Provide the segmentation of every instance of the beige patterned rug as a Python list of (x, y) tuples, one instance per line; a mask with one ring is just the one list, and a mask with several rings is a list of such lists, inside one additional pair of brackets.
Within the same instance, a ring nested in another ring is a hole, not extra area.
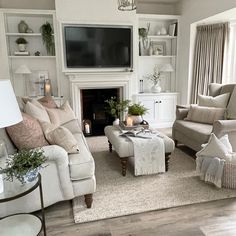
[(169, 172), (164, 174), (148, 176), (134, 177), (132, 168), (130, 167), (125, 178), (121, 174), (121, 168), (119, 158), (115, 152), (109, 154), (107, 141), (105, 137), (92, 137), (87, 139), (95, 160), (96, 166), (97, 192), (94, 195), (94, 201), (91, 209), (86, 209), (83, 198), (77, 198), (73, 200), (73, 209), (75, 222), (80, 223), (93, 221), (138, 213), (185, 205), (222, 199), (227, 198), (236, 197), (236, 190), (218, 189), (211, 185), (206, 184), (200, 181), (195, 171), (195, 161), (184, 152), (177, 148), (172, 155)]

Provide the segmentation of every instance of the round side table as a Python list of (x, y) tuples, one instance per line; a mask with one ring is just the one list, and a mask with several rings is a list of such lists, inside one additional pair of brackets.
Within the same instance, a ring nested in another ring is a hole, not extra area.
[(41, 204), (41, 218), (32, 214), (16, 214), (5, 217), (0, 220), (0, 228), (1, 236), (16, 236), (14, 235), (21, 236), (35, 236), (40, 234), (43, 229), (43, 231), (45, 236), (46, 236), (45, 214), (44, 209), (43, 194), (42, 190), (41, 175), (39, 174), (35, 181), (28, 183), (22, 185), (22, 184), (14, 182), (10, 182), (8, 181), (3, 193), (0, 193), (0, 203), (11, 201), (17, 199), (26, 195), (30, 193), (39, 187), (39, 191)]

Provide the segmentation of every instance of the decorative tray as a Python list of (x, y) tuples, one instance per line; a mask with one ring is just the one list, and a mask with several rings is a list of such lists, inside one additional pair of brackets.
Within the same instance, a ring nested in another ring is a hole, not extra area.
[(141, 124), (132, 126), (128, 126), (126, 125), (126, 121), (121, 121), (119, 126), (121, 126), (119, 127), (123, 130), (131, 130), (140, 128), (149, 129), (149, 124), (148, 123), (146, 124)]

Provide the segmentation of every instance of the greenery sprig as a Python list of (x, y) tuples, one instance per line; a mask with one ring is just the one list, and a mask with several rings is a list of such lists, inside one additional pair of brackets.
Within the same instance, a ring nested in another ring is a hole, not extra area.
[(53, 28), (52, 28), (50, 23), (48, 22), (47, 22), (41, 26), (41, 31), (43, 42), (45, 45), (47, 52), (48, 55), (55, 55), (55, 46), (53, 32)]
[(140, 116), (138, 115), (142, 116), (147, 113), (148, 109), (139, 103), (135, 103), (131, 105), (128, 107), (128, 113), (129, 115)]
[(6, 166), (4, 169), (0, 167), (0, 174), (5, 174), (5, 179), (9, 181), (13, 181), (14, 177), (19, 180), (22, 184), (25, 183), (25, 175), (30, 171), (32, 171), (38, 168), (42, 168), (46, 166), (42, 166), (46, 161), (46, 157), (44, 154), (43, 150), (39, 149), (32, 149), (30, 150), (22, 150), (17, 153), (14, 154), (9, 156), (6, 161)]

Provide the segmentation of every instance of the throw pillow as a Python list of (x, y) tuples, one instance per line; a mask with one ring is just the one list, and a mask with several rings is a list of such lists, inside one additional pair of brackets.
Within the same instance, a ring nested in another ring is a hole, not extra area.
[(12, 126), (6, 128), (7, 132), (9, 135), (12, 141), (19, 150), (24, 149), (29, 149), (46, 146), (49, 145), (45, 138), (41, 127), (38, 121), (32, 117), (24, 113), (22, 113), (23, 121), (19, 123)]
[(62, 147), (69, 153), (77, 153), (79, 152), (78, 143), (77, 141), (71, 132), (66, 128), (61, 126), (57, 127), (56, 125), (45, 122), (41, 122), (41, 125), (44, 132), (46, 138), (50, 144), (55, 145), (53, 144), (58, 145)]
[[(229, 140), (228, 134), (226, 134), (220, 138), (218, 139), (220, 140), (222, 144), (225, 144), (223, 145), (227, 148), (228, 152), (232, 153), (233, 151), (232, 145), (231, 144)], [(206, 143), (207, 144), (203, 144), (200, 146), (204, 147), (208, 144)]]
[(57, 108), (57, 105), (51, 96), (46, 96), (38, 100), (44, 107), (51, 108)]
[(227, 147), (212, 133), (210, 137), (209, 141), (203, 148), (203, 149), (196, 153), (198, 154), (195, 155), (199, 156), (216, 157), (223, 159), (224, 159), (227, 161), (231, 161), (232, 157), (232, 155), (229, 151)]
[(218, 96), (214, 97), (210, 96), (198, 95), (198, 105), (201, 106), (209, 107), (226, 108), (227, 106), (230, 95), (230, 93), (225, 93), (227, 94), (222, 94)]
[(236, 101), (236, 85), (231, 95), (227, 109), (227, 118), (230, 119), (236, 119), (236, 103), (235, 105)]
[(214, 121), (224, 119), (225, 110), (224, 108), (206, 107), (199, 106), (195, 105), (191, 105), (187, 117), (183, 120), (187, 120), (196, 122), (209, 124), (213, 124)]
[[(39, 102), (32, 100), (32, 102), (27, 102), (25, 106), (25, 112), (29, 115), (35, 118), (36, 119), (38, 119), (41, 123), (41, 121), (48, 122), (50, 123), (50, 119), (46, 110)], [(35, 105), (36, 104), (38, 105)]]
[(215, 96), (213, 97), (220, 95), (222, 87), (222, 84), (215, 83), (211, 83), (211, 85), (210, 83), (208, 87), (209, 91), (209, 95), (211, 96)]
[(59, 126), (72, 120), (76, 118), (74, 113), (71, 107), (70, 106), (68, 101), (66, 101), (60, 108), (52, 109), (47, 108), (47, 112), (50, 118), (51, 123), (57, 125), (55, 126)]

